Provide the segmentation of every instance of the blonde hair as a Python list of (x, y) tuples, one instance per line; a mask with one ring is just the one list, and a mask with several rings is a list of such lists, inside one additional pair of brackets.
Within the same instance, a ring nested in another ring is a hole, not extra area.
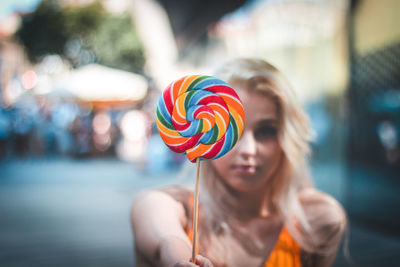
[[(313, 139), (314, 134), (307, 116), (297, 99), (294, 92), (286, 79), (278, 69), (265, 61), (256, 59), (236, 59), (224, 65), (213, 75), (229, 83), (245, 83), (244, 89), (248, 91), (260, 93), (271, 97), (277, 106), (280, 125), (278, 137), (279, 143), (283, 152), (283, 158), (272, 182), (272, 202), (276, 210), (282, 218), (286, 226), (291, 234), (304, 250), (311, 253), (331, 253), (336, 248), (337, 242), (324, 245), (324, 252), (317, 245), (320, 240), (315, 240), (314, 231), (311, 226), (300, 201), (298, 193), (304, 189), (313, 187), (307, 162), (311, 152), (309, 142)], [(215, 190), (214, 185), (207, 176), (212, 176), (210, 172), (211, 164), (203, 163), (204, 186), (211, 190)], [(204, 200), (207, 201), (207, 195)]]

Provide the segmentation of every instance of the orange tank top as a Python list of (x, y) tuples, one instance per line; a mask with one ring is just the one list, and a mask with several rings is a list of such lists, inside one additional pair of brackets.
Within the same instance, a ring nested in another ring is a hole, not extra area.
[[(287, 228), (283, 225), (281, 232), (275, 245), (269, 256), (268, 260), (265, 262), (264, 267), (301, 267), (301, 263), (300, 256), (301, 251), (300, 247), (290, 234)], [(192, 230), (190, 226), (186, 233), (192, 243), (193, 228)], [(193, 211), (194, 202), (193, 195), (191, 195), (189, 199), (189, 206)]]
[[(287, 226), (283, 226), (281, 232), (275, 245), (269, 256), (268, 260), (265, 262), (264, 267), (302, 267), (300, 258), (301, 250), (298, 244), (290, 234), (290, 233), (286, 227)], [(192, 243), (193, 228), (192, 230), (190, 226), (186, 233), (189, 238), (191, 243)], [(194, 201), (193, 194), (189, 198), (189, 206), (193, 211)], [(199, 214), (200, 217), (200, 211)]]
[(277, 242), (269, 257), (267, 261), (264, 265), (264, 267), (301, 267), (300, 254), (300, 248), (296, 241), (292, 237), (289, 232), (285, 225), (282, 229)]
[[(289, 232), (285, 225), (282, 229), (276, 244), (274, 248), (271, 252), (267, 261), (265, 262), (264, 267), (301, 267), (300, 254), (300, 248), (296, 241), (292, 237)], [(192, 236), (193, 232), (191, 228), (187, 233), (187, 235), (192, 243)]]

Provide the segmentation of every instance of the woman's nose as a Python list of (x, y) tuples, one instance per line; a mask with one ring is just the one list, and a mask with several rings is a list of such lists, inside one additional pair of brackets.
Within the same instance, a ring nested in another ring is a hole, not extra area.
[(256, 141), (252, 132), (243, 132), (243, 134), (237, 145), (238, 147), (239, 154), (246, 157), (253, 156), (255, 156), (257, 151), (257, 146)]

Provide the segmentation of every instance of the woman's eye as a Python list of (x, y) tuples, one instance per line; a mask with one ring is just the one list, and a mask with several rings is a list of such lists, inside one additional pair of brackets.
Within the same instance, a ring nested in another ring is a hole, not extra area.
[(264, 126), (262, 127), (261, 127), (255, 131), (255, 138), (259, 140), (263, 140), (274, 136), (277, 134), (277, 130), (275, 127), (269, 126)]

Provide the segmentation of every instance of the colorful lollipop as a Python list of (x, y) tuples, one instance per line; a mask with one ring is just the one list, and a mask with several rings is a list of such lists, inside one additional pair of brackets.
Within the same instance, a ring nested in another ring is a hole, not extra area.
[(227, 83), (214, 77), (199, 75), (190, 75), (182, 78), (170, 84), (165, 90), (159, 100), (157, 110), (157, 117), (156, 121), (160, 135), (169, 148), (174, 151), (180, 153), (186, 153), (188, 159), (193, 162), (197, 162), (197, 172), (195, 192), (194, 214), (193, 225), (193, 239), (192, 261), (195, 262), (195, 258), (197, 247), (198, 196), (199, 180), (200, 160), (209, 159), (216, 159), (222, 156), (230, 150), (234, 146), (241, 136), (244, 126), (244, 110), (241, 101), (236, 93)]
[(221, 157), (231, 149), (236, 143), (240, 137), (244, 126), (244, 110), (241, 102), (237, 94), (227, 83), (214, 77), (198, 75), (186, 76), (170, 84), (165, 90), (159, 100), (157, 110), (157, 124), (161, 137), (170, 149), (179, 153), (185, 153), (190, 161), (195, 162), (197, 158), (204, 159), (215, 159)]

